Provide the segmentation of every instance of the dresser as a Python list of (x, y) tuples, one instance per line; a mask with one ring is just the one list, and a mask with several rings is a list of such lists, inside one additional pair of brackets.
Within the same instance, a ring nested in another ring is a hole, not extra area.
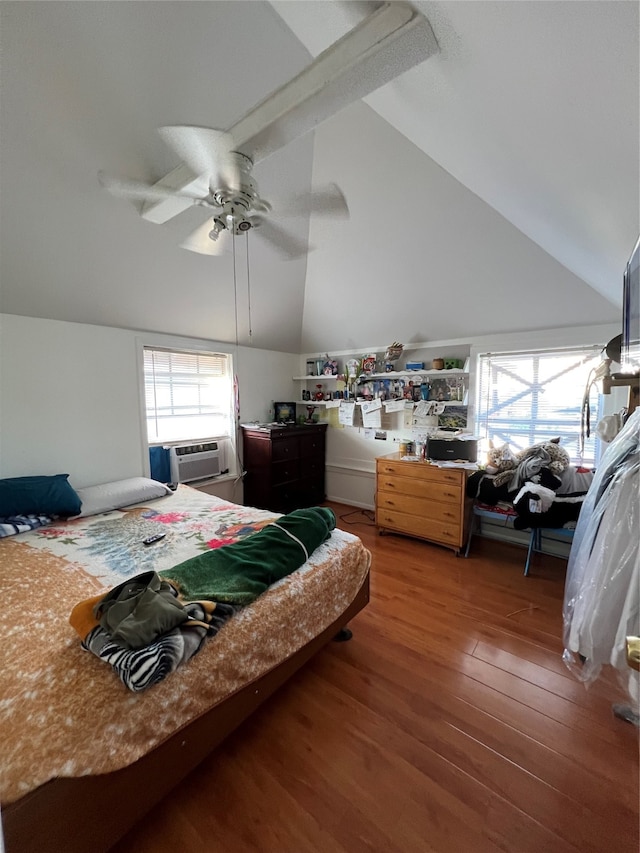
[(376, 459), (376, 524), (380, 533), (391, 531), (405, 534), (450, 547), (458, 554), (465, 543), (471, 503), (465, 496), (465, 489), (467, 472), (463, 469), (441, 468), (423, 461), (402, 461), (400, 453), (396, 453)]
[(285, 513), (297, 508), (307, 507), (323, 503), (325, 496), (325, 445), (327, 424), (274, 426), (273, 425), (242, 425), (244, 480), (244, 504)]

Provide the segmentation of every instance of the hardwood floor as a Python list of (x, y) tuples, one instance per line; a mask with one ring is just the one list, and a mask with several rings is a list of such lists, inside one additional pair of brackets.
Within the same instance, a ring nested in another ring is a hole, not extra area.
[(433, 545), (394, 535), (379, 537), (367, 513), (333, 503), (341, 527), (358, 534), (373, 553), (370, 605), (352, 621), (353, 640), (329, 645), (245, 723), (169, 797), (113, 849), (119, 853), (249, 853), (359, 853), (364, 850), (388, 853), (481, 853), (499, 850), (519, 853), (609, 851), (638, 853), (638, 729), (612, 716), (611, 703), (622, 699), (613, 679), (602, 679), (587, 690), (562, 664), (562, 600), (566, 562), (550, 556), (534, 556), (530, 577), (522, 577), (523, 551), (516, 546), (476, 539), (469, 560)]

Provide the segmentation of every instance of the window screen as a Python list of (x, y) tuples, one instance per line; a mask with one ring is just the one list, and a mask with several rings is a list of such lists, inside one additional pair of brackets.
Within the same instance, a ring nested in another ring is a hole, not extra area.
[(228, 355), (204, 352), (180, 351), (144, 347), (144, 383), (147, 430), (149, 443), (158, 443), (197, 440), (231, 435), (232, 391), (231, 373)]
[(600, 414), (597, 388), (593, 386), (590, 395), (590, 414), (591, 438), (584, 437), (584, 450), (581, 440), (582, 407), (588, 380), (601, 361), (601, 347), (580, 349), (523, 353), (482, 354), (479, 358), (477, 393), (477, 416), (476, 421), (478, 434), (499, 445), (507, 443), (515, 450), (521, 450), (531, 445), (560, 436), (562, 444), (569, 453), (574, 464), (594, 465), (596, 456), (595, 426)]

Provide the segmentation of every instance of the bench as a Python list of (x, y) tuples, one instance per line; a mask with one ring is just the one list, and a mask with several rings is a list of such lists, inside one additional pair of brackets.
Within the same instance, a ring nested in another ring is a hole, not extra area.
[[(473, 517), (471, 522), (464, 556), (468, 558), (472, 538), (483, 518), (489, 520), (493, 523), (500, 523), (506, 528), (514, 529), (514, 521), (517, 516), (517, 512), (502, 512), (485, 508), (481, 506), (473, 505)], [(552, 533), (554, 537), (572, 541), (575, 532), (574, 528), (549, 528), (538, 527), (530, 529), (530, 535), (523, 575), (528, 576), (530, 567), (531, 558), (534, 553), (543, 553), (543, 538), (546, 533)]]

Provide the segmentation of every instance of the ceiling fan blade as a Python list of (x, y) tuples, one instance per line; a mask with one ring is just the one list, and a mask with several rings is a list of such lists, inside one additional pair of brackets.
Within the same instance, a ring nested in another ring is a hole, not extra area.
[(294, 216), (312, 213), (316, 215), (347, 219), (349, 218), (349, 209), (343, 193), (337, 185), (333, 184), (328, 187), (315, 191), (310, 194), (298, 196), (285, 204), (282, 209), (282, 216)]
[(213, 226), (213, 219), (208, 219), (194, 231), (181, 243), (181, 247), (200, 254), (215, 256), (219, 256), (223, 254), (228, 250), (230, 243), (226, 232), (221, 233), (216, 241), (211, 240), (209, 236)]
[(186, 126), (169, 126), (158, 128), (163, 140), (170, 146), (196, 175), (208, 175), (210, 187), (218, 188), (223, 187), (232, 189), (240, 186), (240, 170), (232, 153), (234, 146), (232, 136), (227, 132), (204, 127)]
[(196, 200), (202, 197), (196, 193), (182, 192), (177, 192), (167, 187), (163, 187), (158, 184), (151, 185), (140, 181), (124, 178), (112, 177), (101, 171), (97, 174), (100, 185), (113, 195), (129, 199), (146, 201), (161, 200), (178, 196), (185, 198)]
[(439, 47), (428, 21), (410, 5), (399, 0), (384, 4), (321, 54), (302, 72), (260, 103), (228, 130), (235, 141), (235, 149), (247, 155), (256, 163), (310, 130), (351, 103), (364, 97), (437, 52)]
[(255, 227), (254, 232), (267, 241), (283, 256), (287, 259), (291, 260), (303, 257), (313, 249), (307, 243), (298, 240), (272, 221), (267, 219), (252, 217)]

